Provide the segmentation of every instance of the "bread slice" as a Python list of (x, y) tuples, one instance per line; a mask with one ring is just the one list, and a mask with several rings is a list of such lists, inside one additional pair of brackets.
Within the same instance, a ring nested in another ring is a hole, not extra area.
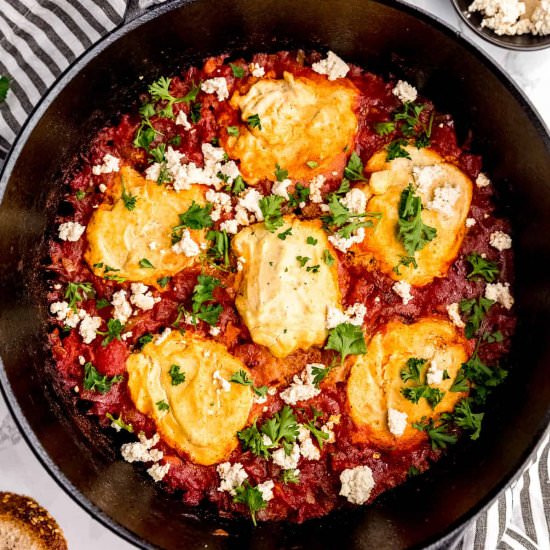
[(0, 492), (0, 550), (67, 550), (68, 546), (61, 529), (53, 517), (32, 498), (7, 492)]

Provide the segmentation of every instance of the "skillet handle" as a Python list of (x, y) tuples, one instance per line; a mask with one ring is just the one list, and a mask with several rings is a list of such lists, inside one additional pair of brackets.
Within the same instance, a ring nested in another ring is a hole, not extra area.
[(122, 25), (125, 25), (147, 12), (149, 9), (169, 1), (170, 0), (128, 0), (126, 10), (122, 21)]

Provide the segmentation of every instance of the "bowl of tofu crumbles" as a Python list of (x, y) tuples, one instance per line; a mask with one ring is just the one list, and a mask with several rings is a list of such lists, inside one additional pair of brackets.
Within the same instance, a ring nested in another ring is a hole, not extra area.
[(550, 47), (550, 0), (452, 0), (453, 5), (460, 16), (471, 29), (484, 39), (495, 45), (509, 49), (521, 51), (529, 51), (538, 50)]

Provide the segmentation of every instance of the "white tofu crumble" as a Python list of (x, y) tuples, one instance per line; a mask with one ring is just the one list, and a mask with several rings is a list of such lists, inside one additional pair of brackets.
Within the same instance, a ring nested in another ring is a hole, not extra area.
[(321, 190), (325, 182), (326, 178), (322, 174), (315, 177), (309, 182), (309, 186), (310, 192), (309, 199), (314, 203), (318, 204), (323, 202), (323, 198), (321, 192)]
[(274, 464), (280, 466), (283, 470), (296, 469), (300, 459), (300, 447), (298, 444), (294, 444), (291, 451), (290, 455), (287, 455), (284, 448), (280, 448), (276, 450), (272, 453), (272, 457)]
[(130, 304), (127, 299), (127, 295), (125, 290), (119, 290), (113, 294), (111, 302), (114, 308), (113, 318), (118, 320), (124, 325), (132, 314), (132, 308)]
[(198, 244), (192, 238), (188, 229), (184, 229), (181, 240), (176, 243), (172, 246), (172, 252), (179, 254), (183, 254), (187, 257), (193, 257), (197, 256), (200, 252), (200, 248)]
[(138, 436), (139, 441), (136, 442), (126, 443), (121, 446), (121, 455), (128, 463), (139, 462), (159, 462), (163, 457), (163, 452), (153, 448), (160, 440), (159, 434), (156, 434), (149, 440), (144, 433), (140, 432)]
[(470, 228), (476, 225), (476, 220), (473, 218), (468, 217), (465, 221), (465, 226), (468, 228)]
[(350, 237), (346, 238), (336, 235), (330, 235), (328, 239), (334, 247), (344, 253), (346, 253), (349, 248), (355, 244), (359, 244), (364, 241), (365, 235), (365, 231), (363, 227), (360, 227), (352, 233)]
[(225, 231), (229, 234), (236, 234), (238, 231), (238, 221), (235, 219), (230, 219), (225, 221), (220, 224), (220, 229), (221, 231)]
[(416, 101), (418, 94), (417, 89), (406, 81), (399, 80), (396, 84), (392, 91), (393, 95), (397, 97), (402, 103), (408, 103)]
[(213, 189), (209, 189), (205, 195), (205, 199), (213, 205), (212, 212), (211, 210), (210, 216), (213, 221), (218, 221), (223, 213), (232, 213), (232, 208), (231, 197), (229, 194), (222, 192), (217, 192)]
[(304, 459), (312, 461), (316, 461), (320, 459), (320, 450), (315, 446), (311, 437), (311, 433), (305, 426), (300, 424), (299, 427), (299, 432), (298, 439), (300, 442), (300, 453)]
[(190, 130), (192, 127), (191, 123), (188, 121), (187, 114), (182, 110), (180, 110), (175, 120), (175, 124), (179, 126), (183, 126), (184, 130)]
[(311, 363), (306, 365), (306, 366), (299, 375), (295, 375), (292, 382), (287, 389), (283, 390), (280, 394), (282, 400), (289, 405), (294, 405), (298, 402), (308, 400), (318, 395), (322, 391), (313, 384), (314, 375), (312, 373), (312, 368), (315, 366), (326, 367), (323, 364)]
[(480, 172), (475, 182), (477, 187), (479, 188), (483, 188), (489, 186), (491, 182), (489, 178), (482, 172)]
[(407, 413), (400, 411), (390, 407), (388, 410), (388, 428), (390, 432), (394, 435), (398, 436), (402, 436), (405, 431), (407, 427), (407, 421), (408, 417)]
[(499, 251), (510, 249), (512, 246), (512, 241), (511, 236), (501, 231), (496, 231), (491, 233), (489, 243), (490, 241), (490, 245)]
[(132, 294), (130, 298), (130, 302), (141, 310), (146, 311), (150, 310), (162, 299), (159, 297), (154, 297), (148, 287), (142, 283), (131, 283), (131, 290)]
[(219, 387), (225, 392), (230, 392), (231, 390), (231, 384), (229, 381), (222, 377), (219, 370), (215, 370), (212, 377), (214, 383), (218, 383)]
[(360, 326), (363, 324), (365, 315), (366, 315), (367, 311), (366, 307), (361, 303), (358, 302), (347, 308), (344, 312), (338, 308), (335, 308), (331, 306), (328, 307), (326, 325), (327, 329), (329, 330), (343, 323), (349, 323), (353, 325)]
[(514, 305), (514, 300), (510, 293), (509, 283), (503, 283), (488, 283), (485, 288), (485, 298), (492, 300), (500, 304), (505, 308), (509, 310)]
[(460, 196), (460, 191), (458, 187), (450, 184), (446, 184), (435, 188), (432, 200), (427, 203), (426, 207), (430, 210), (436, 211), (447, 217), (451, 217), (453, 214), (453, 210), (456, 203)]
[(444, 373), (444, 369), (442, 369), (438, 366), (436, 361), (432, 360), (428, 369), (426, 373), (426, 381), (428, 385), (435, 385), (440, 384), (443, 380)]
[(252, 213), (258, 221), (263, 221), (264, 217), (259, 205), (260, 200), (263, 198), (263, 195), (255, 189), (249, 188), (239, 200), (239, 205), (247, 211)]
[(423, 166), (417, 165), (413, 166), (412, 172), (417, 191), (422, 195), (426, 195), (430, 192), (432, 185), (443, 177), (444, 177), (445, 173), (443, 169), (439, 164)]
[(154, 340), (155, 345), (160, 345), (168, 338), (172, 331), (171, 328), (166, 327), (163, 332), (155, 338), (155, 342)]
[(148, 470), (147, 468), (147, 473), (152, 477), (155, 482), (161, 482), (165, 476), (168, 472), (170, 468), (170, 462), (162, 465), (155, 462)]
[(357, 188), (354, 188), (349, 191), (341, 201), (342, 204), (353, 214), (359, 214), (364, 213), (366, 209), (367, 199), (365, 193), (361, 190)]
[(546, 0), (541, 0), (538, 5), (535, 9), (531, 16), (531, 32), (535, 35), (550, 35), (550, 1)]
[[(476, 12), (480, 12), (483, 17), (481, 24), (482, 27), (486, 27), (492, 30), (498, 35), (517, 35), (529, 33), (534, 33), (539, 15), (534, 11), (531, 19), (526, 16), (526, 2), (519, 0), (474, 0), (470, 5), (468, 9), (469, 13)], [(547, 30), (550, 32), (550, 25)]]
[(235, 488), (241, 486), (248, 476), (241, 463), (236, 463), (232, 464), (229, 462), (225, 462), (218, 465), (216, 469), (220, 479), (220, 484), (217, 489), (220, 492), (228, 492), (232, 495), (235, 495)]
[(265, 75), (265, 69), (257, 63), (251, 63), (249, 67), (250, 70), (253, 77), (260, 78)]
[(344, 78), (350, 70), (348, 65), (338, 56), (333, 51), (329, 51), (326, 58), (318, 62), (312, 64), (312, 69), (319, 74), (327, 75), (328, 80), (333, 81), (339, 78)]
[(375, 483), (370, 467), (364, 465), (342, 471), (340, 475), (341, 487), (339, 494), (347, 498), (348, 501), (354, 504), (364, 504), (369, 498)]
[(69, 305), (66, 301), (58, 301), (50, 304), (50, 313), (56, 316), (57, 321), (62, 321), (65, 325), (70, 327), (75, 328), (86, 313), (83, 309), (78, 310), (75, 312)]
[(449, 318), (454, 325), (459, 328), (464, 328), (465, 324), (461, 317), (459, 309), (459, 304), (455, 302), (447, 305), (446, 308)]
[(58, 235), (60, 239), (66, 241), (75, 242), (79, 240), (85, 231), (86, 227), (77, 222), (70, 222), (65, 222), (59, 225), (58, 230)]
[(273, 499), (273, 493), (274, 483), (272, 480), (269, 480), (257, 485), (257, 488), (260, 492), (264, 501), (267, 502)]
[(95, 339), (97, 335), (97, 331), (101, 325), (102, 321), (102, 318), (98, 316), (91, 316), (87, 314), (82, 320), (79, 327), (79, 333), (83, 340), (83, 343), (89, 344)]
[(223, 77), (215, 77), (204, 81), (201, 84), (201, 90), (208, 94), (216, 94), (219, 102), (223, 101), (229, 97), (229, 93), (226, 79)]
[(219, 335), (221, 331), (220, 327), (215, 326), (211, 326), (209, 329), (209, 334), (214, 337), (220, 336)]
[(120, 159), (109, 154), (107, 154), (103, 157), (101, 165), (96, 165), (92, 167), (92, 174), (97, 175), (106, 174), (114, 172), (118, 172), (120, 168)]
[(408, 282), (404, 281), (396, 281), (392, 286), (392, 290), (401, 298), (404, 305), (406, 305), (414, 298), (411, 294), (411, 286)]
[(145, 178), (152, 181), (157, 182), (160, 176), (162, 165), (159, 163), (152, 163), (145, 171)]
[(281, 181), (274, 182), (271, 191), (272, 194), (282, 197), (286, 200), (289, 200), (288, 188), (292, 183), (291, 179), (286, 178)]
[(107, 189), (107, 186), (105, 184), (101, 183), (98, 187), (100, 192), (104, 194)]

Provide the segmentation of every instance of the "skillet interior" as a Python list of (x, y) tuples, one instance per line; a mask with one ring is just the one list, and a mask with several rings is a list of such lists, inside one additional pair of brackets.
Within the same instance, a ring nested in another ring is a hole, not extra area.
[[(496, 71), (490, 70), (473, 48), (464, 46), (452, 33), (430, 25), (425, 17), (415, 18), (413, 10), (382, 1), (344, 2), (336, 0), (204, 0), (178, 3), (179, 8), (162, 7), (106, 41), (99, 53), (87, 56), (66, 75), (67, 86), (58, 85), (49, 100), (35, 114), (6, 163), (2, 181), (7, 186), (0, 213), (0, 351), (5, 369), (0, 375), (9, 400), (33, 447), (76, 498), (126, 537), (168, 548), (287, 547), (327, 548), (406, 547), (431, 543), (458, 527), (498, 492), (515, 472), (549, 422), (550, 383), (547, 367), (550, 357), (550, 282), (544, 267), (550, 264), (550, 194), (550, 139), (517, 91)], [(512, 374), (487, 413), (483, 436), (477, 443), (464, 443), (426, 475), (380, 498), (370, 509), (339, 513), (302, 526), (266, 525), (252, 531), (247, 522), (225, 522), (203, 512), (195, 517), (153, 486), (130, 465), (116, 460), (107, 437), (99, 436), (85, 417), (77, 415), (78, 430), (69, 414), (71, 405), (61, 402), (52, 390), (46, 362), (44, 284), (35, 271), (43, 250), (43, 236), (50, 214), (57, 209), (59, 196), (55, 191), (67, 162), (99, 127), (129, 108), (146, 83), (159, 76), (172, 74), (179, 65), (199, 62), (203, 57), (221, 52), (272, 51), (298, 48), (334, 48), (341, 56), (382, 74), (391, 72), (416, 84), (443, 111), (451, 112), (457, 121), (459, 137), (465, 138), (470, 128), (477, 137), (473, 148), (483, 154), (487, 168), (502, 191), (503, 203), (514, 205), (504, 213), (513, 219), (516, 251), (516, 296), (520, 321), (514, 347)], [(231, 532), (230, 538), (212, 536), (212, 531), (220, 526)], [(83, 436), (92, 433), (94, 446)]]

